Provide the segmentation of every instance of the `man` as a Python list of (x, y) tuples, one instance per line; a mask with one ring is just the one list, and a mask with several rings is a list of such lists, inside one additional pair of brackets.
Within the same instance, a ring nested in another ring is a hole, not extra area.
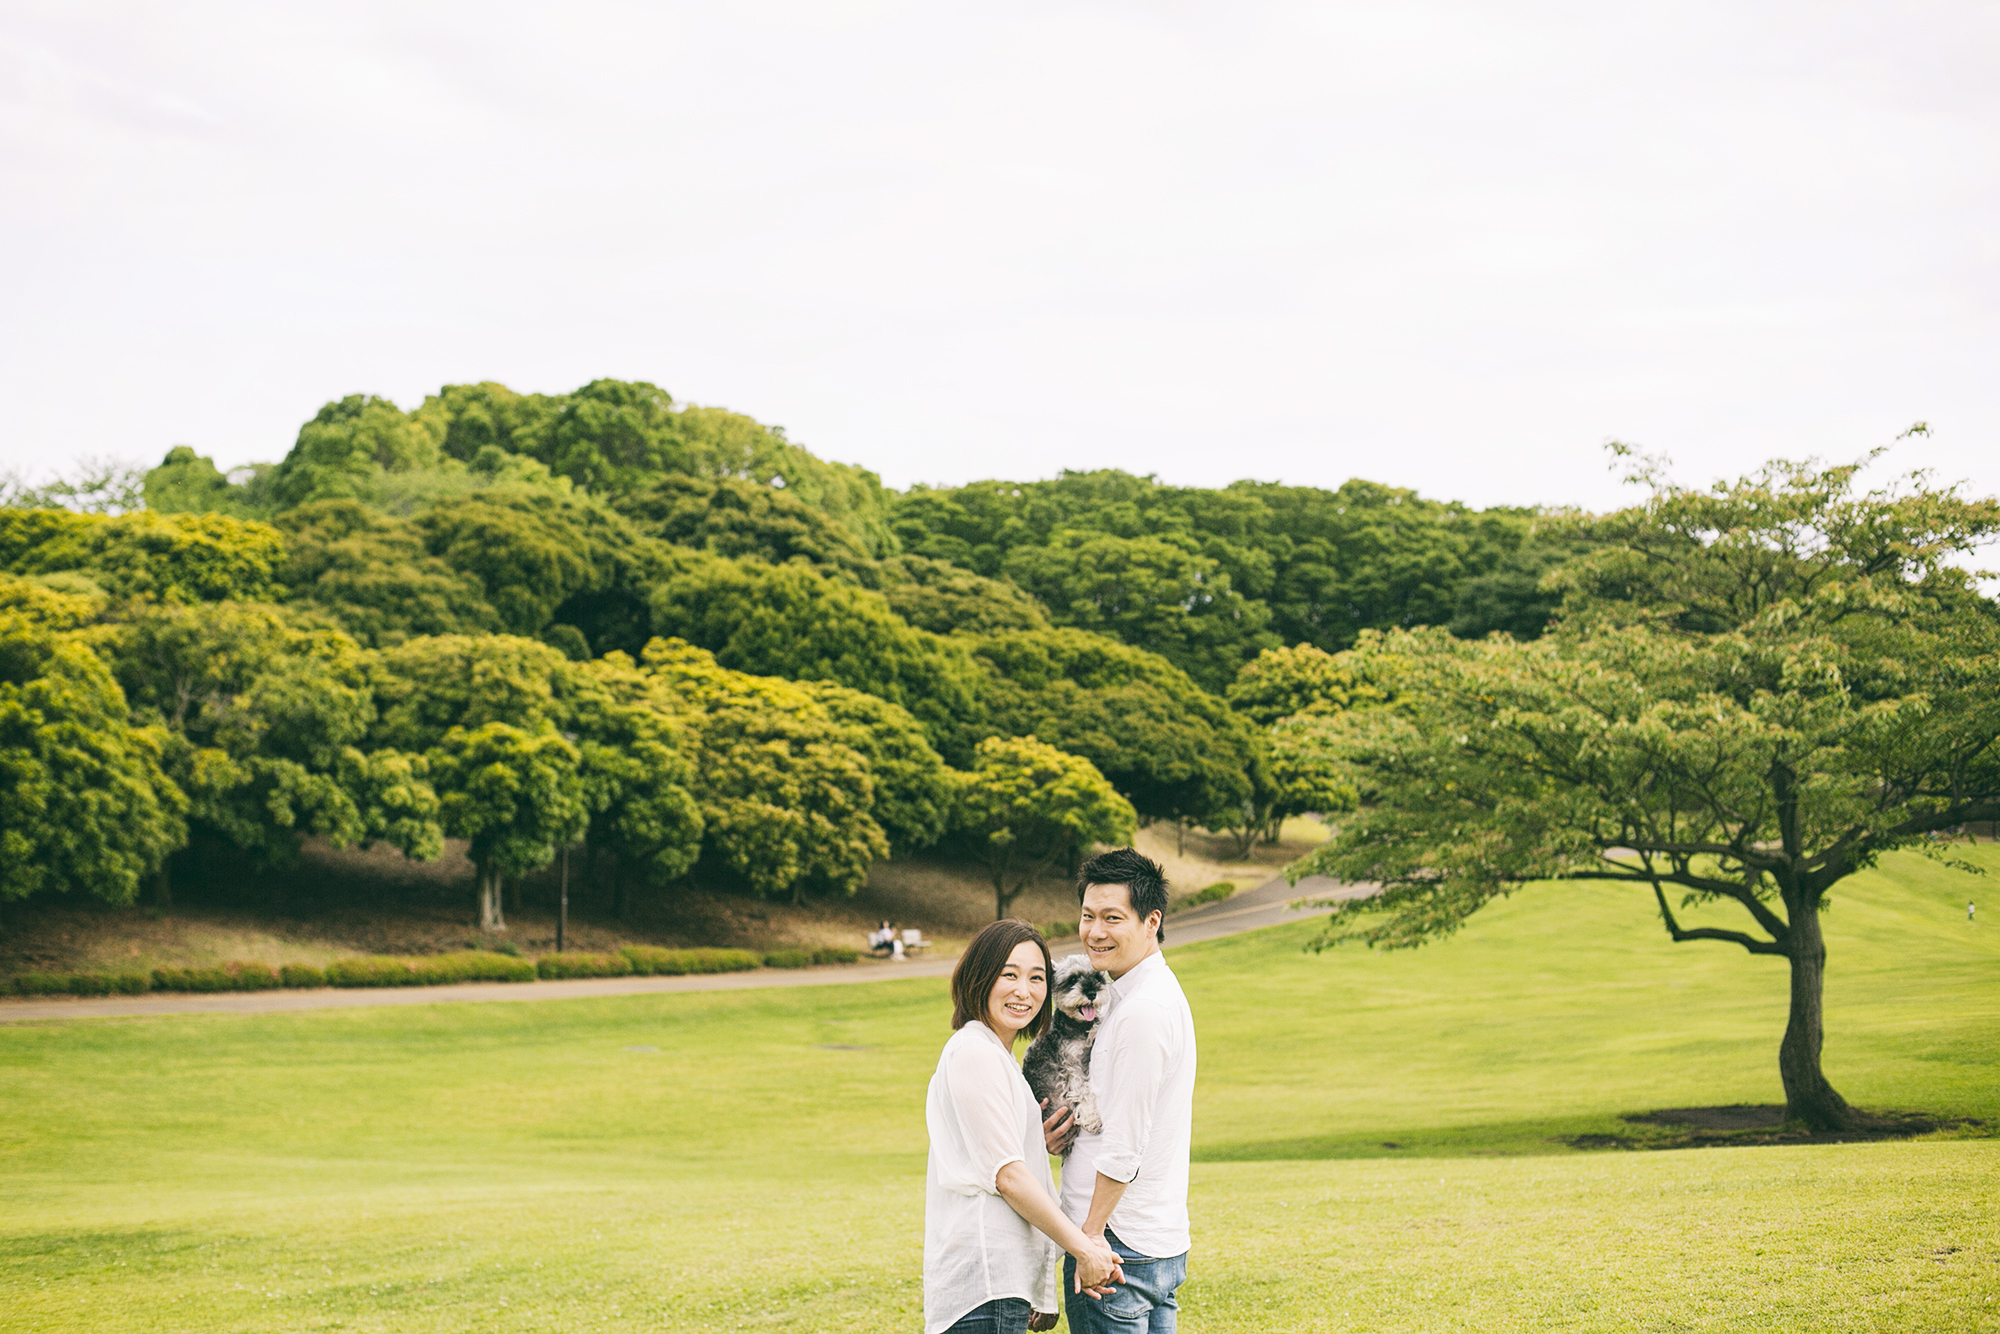
[(1079, 1334), (1169, 1334), (1176, 1329), (1176, 1290), (1185, 1277), (1190, 1239), (1187, 1200), (1196, 1045), (1192, 1016), (1178, 980), (1161, 953), (1167, 884), (1159, 865), (1128, 847), (1093, 857), (1079, 871), (1080, 935), (1093, 965), (1112, 979), (1108, 992), (1113, 998), (1091, 1051), (1090, 1082), (1103, 1124), (1099, 1133), (1078, 1135), (1068, 1108), (1053, 1108), (1043, 1127), (1051, 1154), (1071, 1148), (1062, 1170), (1061, 1208), (1087, 1235), (1105, 1240), (1122, 1260), (1123, 1280), (1100, 1295), (1077, 1291), (1073, 1261), (1066, 1262), (1064, 1287), (1070, 1329)]

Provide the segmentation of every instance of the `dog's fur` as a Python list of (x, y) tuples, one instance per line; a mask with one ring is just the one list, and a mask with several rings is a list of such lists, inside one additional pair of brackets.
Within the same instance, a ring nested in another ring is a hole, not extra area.
[[(1030, 1045), (1024, 1057), (1023, 1072), (1038, 1100), (1046, 1099), (1050, 1110), (1062, 1105), (1073, 1109), (1079, 1129), (1096, 1134), (1103, 1126), (1088, 1079), (1091, 1048), (1112, 1000), (1108, 975), (1093, 968), (1085, 955), (1069, 955), (1056, 962), (1051, 989), (1052, 1021), (1048, 1030)], [(1091, 1019), (1080, 1017), (1083, 1010), (1093, 1011)]]

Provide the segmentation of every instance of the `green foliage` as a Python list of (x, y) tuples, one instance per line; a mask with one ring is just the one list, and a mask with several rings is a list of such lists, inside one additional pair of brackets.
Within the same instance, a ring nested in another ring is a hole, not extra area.
[(630, 961), (634, 974), (672, 976), (747, 971), (755, 969), (761, 965), (760, 956), (749, 951), (711, 948), (673, 949), (645, 946), (626, 946), (620, 952)]
[(260, 519), (269, 517), (268, 478), (272, 465), (257, 464), (224, 475), (208, 457), (199, 455), (189, 446), (182, 445), (171, 448), (160, 465), (144, 473), (142, 487), (144, 507), (156, 513), (217, 513), (240, 518)]
[(189, 800), (189, 816), (202, 827), (267, 860), (286, 862), (306, 834), (322, 835), (338, 847), (384, 840), (413, 857), (435, 857), (442, 848), (436, 807), (420, 758), (382, 749), (360, 749), (376, 719), (369, 664), (359, 645), (338, 631), (301, 629), (280, 608), (236, 602), (199, 606), (154, 605), (137, 608), (122, 625), (108, 627), (101, 640), (134, 713), (166, 729), (166, 768)]
[[(915, 488), (895, 501), (892, 524), (905, 550), (989, 575), (1009, 572), (1046, 602), (1056, 623), (1100, 629), (1168, 657), (1213, 691), (1225, 687), (1238, 666), (1272, 644), (1308, 642), (1329, 652), (1348, 647), (1362, 629), (1454, 622), (1473, 635), (1500, 628), (1531, 636), (1546, 618), (1547, 596), (1522, 586), (1573, 549), (1567, 539), (1545, 536), (1528, 510), (1479, 511), (1422, 499), (1413, 492), (1352, 480), (1335, 491), (1245, 481), (1219, 490), (1169, 487), (1121, 472), (1101, 470), (1032, 483), (980, 482), (952, 489)], [(1489, 575), (1501, 579), (1467, 594), (1468, 585)]]
[(267, 965), (255, 962), (240, 962), (221, 965), (155, 969), (151, 975), (152, 988), (165, 991), (188, 992), (257, 991), (276, 989), (284, 985), (280, 973)]
[(1137, 824), (1133, 808), (1089, 761), (1029, 737), (991, 738), (979, 743), (972, 772), (959, 775), (955, 825), (985, 862), (996, 893), (996, 920), (1006, 918), (1009, 905), (1033, 877), (1052, 868), (1059, 860), (1090, 848), (1094, 843), (1127, 843)]
[(815, 962), (813, 952), (809, 950), (788, 948), (768, 952), (763, 955), (763, 962), (766, 967), (785, 969), (797, 969), (812, 966)]
[[(107, 667), (74, 635), (56, 633), (12, 608), (0, 610), (0, 900), (21, 898), (37, 891), (82, 891), (112, 903), (132, 903), (142, 880), (159, 871), (168, 855), (185, 842), (186, 800), (161, 767), (169, 739), (162, 728), (131, 726), (125, 697)], [(60, 617), (43, 602), (26, 610)]]
[(55, 995), (100, 996), (118, 994), (141, 994), (151, 990), (153, 985), (151, 976), (138, 972), (95, 972), (49, 973), (32, 972), (14, 976), (10, 984), (0, 985), (0, 992), (9, 989), (21, 995)]
[(977, 676), (959, 642), (913, 629), (893, 613), (882, 595), (800, 565), (773, 566), (708, 557), (660, 585), (653, 598), (653, 622), (662, 632), (711, 651), (722, 666), (743, 672), (789, 679), (830, 681), (901, 705), (921, 722), (933, 746), (948, 758), (966, 756), (977, 733)]
[(895, 613), (916, 628), (938, 634), (991, 634), (1012, 631), (1046, 631), (1050, 626), (1047, 610), (1006, 578), (990, 578), (934, 558), (907, 554), (881, 560), (872, 573), (873, 582)]
[(663, 700), (683, 711), (697, 740), (697, 776), (692, 788), (700, 802), (705, 830), (705, 855), (761, 896), (789, 894), (796, 902), (808, 887), (852, 894), (864, 883), (871, 863), (888, 855), (889, 843), (872, 813), (877, 795), (866, 758), (847, 743), (847, 733), (808, 690), (781, 680), (731, 671), (719, 665), (713, 655), (675, 639), (649, 644), (642, 667)]
[(325, 970), (310, 965), (298, 964), (286, 964), (279, 969), (282, 987), (294, 989), (317, 989), (327, 985)]
[(700, 854), (704, 824), (701, 808), (688, 789), (695, 779), (694, 738), (683, 718), (621, 654), (582, 667), (570, 720), (580, 748), (580, 770), (590, 813), (589, 839), (594, 847), (607, 848), (617, 856), (620, 875), (632, 869), (648, 884), (663, 884), (687, 874)]
[(59, 474), (39, 485), (30, 484), (14, 473), (0, 474), (0, 508), (35, 509), (58, 509), (83, 514), (129, 514), (146, 505), (143, 485), (144, 469), (117, 459), (86, 457), (78, 460), (66, 474)]
[(468, 951), (438, 955), (410, 957), (382, 956), (335, 960), (325, 968), (326, 985), (348, 988), (450, 985), (469, 982), (532, 982), (537, 976), (535, 964), (529, 960), (490, 951)]
[(565, 952), (560, 954), (544, 955), (535, 961), (534, 966), (537, 976), (543, 979), (612, 977), (629, 975), (634, 971), (632, 963), (625, 955), (619, 953), (587, 954)]
[(212, 514), (201, 515), (136, 513), (110, 517), (45, 510), (0, 509), (0, 569), (28, 575), (80, 570), (113, 597), (193, 602), (259, 598), (268, 595), (282, 552), (282, 537), (268, 525)]
[(275, 517), (274, 524), (286, 537), (286, 558), (277, 575), (286, 601), (324, 612), (363, 644), (387, 648), (416, 636), (491, 632), (500, 628), (500, 616), (486, 600), (480, 581), (427, 552), (423, 530), (411, 521), (387, 515), (350, 499), (312, 502)]
[(775, 565), (798, 561), (860, 577), (874, 565), (868, 549), (855, 535), (825, 513), (806, 504), (788, 490), (732, 477), (714, 479), (673, 473), (613, 502), (646, 533), (677, 545), (732, 558), (751, 558)]
[(448, 635), (414, 639), (376, 655), (372, 664), (373, 697), (380, 715), (370, 735), (373, 743), (410, 751), (429, 751), (453, 728), (477, 728), (489, 722), (504, 721), (532, 729), (567, 725), (577, 673), (561, 652), (540, 642), (517, 637)]
[(441, 436), (432, 420), (409, 417), (387, 399), (357, 394), (325, 405), (314, 418), (302, 426), (293, 449), (269, 476), (269, 492), (277, 509), (287, 509), (315, 500), (369, 495), (382, 473), (405, 472), (432, 466), (440, 461)]
[(799, 687), (820, 705), (840, 730), (841, 740), (865, 759), (875, 792), (871, 813), (886, 835), (894, 856), (930, 847), (944, 835), (950, 823), (953, 794), (950, 773), (909, 711), (875, 696), (824, 682), (805, 682)]
[(1328, 712), (1381, 700), (1381, 690), (1358, 682), (1349, 664), (1309, 644), (1303, 643), (1293, 648), (1267, 649), (1240, 669), (1225, 695), (1230, 707), (1262, 728), (1288, 717), (1305, 712)]
[(990, 675), (982, 694), (987, 731), (1005, 736), (1033, 735), (1092, 762), (1144, 817), (1200, 819), (1250, 800), (1255, 744), (1248, 726), (1176, 668), (1157, 656), (1099, 635), (1068, 629), (1039, 633), (1020, 632), (965, 640), (976, 660)]
[(1236, 886), (1231, 881), (1218, 881), (1198, 890), (1177, 898), (1172, 905), (1176, 912), (1214, 902), (1222, 901), (1231, 897), (1237, 892)]
[(446, 833), (469, 841), (469, 855), (481, 873), (482, 926), (490, 929), (500, 924), (499, 877), (519, 874), (548, 865), (562, 847), (581, 840), (587, 826), (588, 808), (576, 748), (552, 730), (533, 732), (506, 723), (489, 722), (472, 729), (454, 727), (429, 754), (433, 781), (440, 797), (440, 816)]

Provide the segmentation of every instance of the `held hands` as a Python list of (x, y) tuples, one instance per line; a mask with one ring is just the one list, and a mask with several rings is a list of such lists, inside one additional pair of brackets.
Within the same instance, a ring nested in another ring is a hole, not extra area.
[(1100, 1298), (1108, 1294), (1115, 1285), (1124, 1282), (1119, 1260), (1116, 1253), (1102, 1237), (1085, 1234), (1084, 1249), (1076, 1254), (1075, 1278), (1076, 1290)]
[(1059, 1105), (1051, 1111), (1049, 1098), (1040, 1099), (1040, 1107), (1047, 1114), (1043, 1122), (1045, 1149), (1050, 1156), (1059, 1157), (1067, 1152), (1079, 1129), (1071, 1109)]

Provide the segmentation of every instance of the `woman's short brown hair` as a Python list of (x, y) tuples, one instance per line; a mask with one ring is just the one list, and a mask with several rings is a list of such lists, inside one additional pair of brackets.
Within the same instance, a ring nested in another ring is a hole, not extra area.
[(988, 1002), (1003, 970), (1017, 945), (1032, 941), (1042, 953), (1045, 975), (1052, 989), (1026, 1030), (1032, 1038), (1042, 1036), (1052, 1021), (1053, 968), (1045, 939), (1033, 925), (1017, 920), (1001, 920), (988, 925), (970, 943), (957, 962), (952, 977), (953, 1017), (950, 1025), (955, 1032), (971, 1020), (986, 1021)]

